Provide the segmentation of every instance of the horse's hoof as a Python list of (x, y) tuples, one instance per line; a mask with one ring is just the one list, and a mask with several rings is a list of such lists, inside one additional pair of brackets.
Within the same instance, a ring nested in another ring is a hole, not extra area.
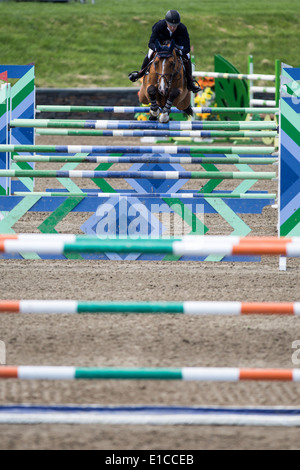
[(149, 120), (150, 121), (157, 121), (157, 116), (152, 116), (150, 113)]
[(159, 119), (160, 123), (168, 123), (169, 121), (169, 114), (167, 113), (163, 113), (161, 114)]
[(157, 118), (160, 113), (159, 107), (156, 111), (150, 109), (150, 116), (152, 116), (156, 118)]

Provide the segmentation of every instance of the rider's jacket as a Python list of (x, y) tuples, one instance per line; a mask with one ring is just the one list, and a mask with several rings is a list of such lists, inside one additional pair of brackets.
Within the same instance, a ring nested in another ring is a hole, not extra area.
[(165, 20), (161, 20), (154, 24), (152, 28), (152, 33), (148, 45), (149, 49), (155, 50), (155, 41), (158, 40), (161, 44), (165, 41), (173, 39), (176, 45), (183, 47), (182, 54), (185, 55), (190, 52), (190, 40), (188, 31), (186, 27), (182, 22), (177, 27), (174, 33), (170, 33), (167, 27), (167, 23)]

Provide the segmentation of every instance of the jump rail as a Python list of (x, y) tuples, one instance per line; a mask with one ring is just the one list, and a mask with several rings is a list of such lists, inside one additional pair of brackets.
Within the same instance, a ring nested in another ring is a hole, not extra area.
[(124, 406), (66, 405), (0, 405), (0, 424), (65, 424), (136, 425), (202, 425), (275, 426), (285, 427), (290, 426), (300, 426), (300, 409), (296, 407), (260, 407), (256, 408), (250, 407), (214, 407), (158, 406)]
[[(91, 112), (104, 113), (106, 112), (119, 114), (140, 113), (149, 113), (151, 107), (115, 106), (78, 106), (56, 105), (36, 105), (36, 111), (38, 112)], [(275, 106), (274, 108), (256, 107), (239, 107), (235, 108), (225, 107), (192, 107), (194, 113), (205, 114), (215, 114), (243, 112), (249, 114), (275, 114), (279, 112), (279, 108)], [(183, 112), (174, 107), (171, 108), (171, 113), (181, 113)]]
[(173, 180), (182, 179), (229, 179), (252, 180), (277, 180), (277, 176), (276, 172), (238, 172), (190, 171), (185, 171), (181, 172), (175, 171), (106, 171), (72, 170), (68, 171), (64, 170), (0, 170), (0, 177), (9, 177), (48, 178), (87, 178), (118, 179), (122, 178), (143, 179)]
[(226, 316), (247, 315), (279, 315), (300, 316), (300, 302), (277, 302), (245, 302), (229, 301), (225, 302), (215, 301), (159, 302), (116, 302), (94, 301), (56, 300), (22, 300), (18, 301), (4, 300), (0, 300), (0, 313), (41, 314), (99, 314), (103, 313), (116, 314), (176, 314), (199, 315), (222, 315)]
[(128, 155), (120, 157), (110, 156), (89, 156), (69, 155), (65, 156), (31, 155), (13, 155), (13, 161), (20, 162), (67, 162), (90, 163), (169, 163), (192, 164), (210, 163), (211, 164), (249, 164), (253, 165), (260, 164), (272, 164), (278, 162), (278, 158), (266, 157), (241, 157), (237, 156), (227, 157), (214, 157), (216, 156), (207, 157), (197, 156), (193, 157), (176, 155), (177, 156), (164, 156), (158, 155), (150, 156)]
[(212, 72), (198, 71), (194, 71), (193, 74), (194, 77), (202, 77), (219, 78), (228, 79), (249, 80), (255, 80), (270, 81), (275, 82), (276, 77), (275, 75), (259, 74), (244, 74), (226, 73)]
[(10, 122), (10, 127), (13, 128), (69, 128), (107, 129), (147, 129), (170, 130), (230, 130), (234, 131), (245, 130), (278, 130), (277, 122), (271, 121), (216, 121), (172, 121), (166, 124), (154, 121), (137, 121), (115, 120), (73, 120), (69, 119), (65, 120), (47, 119), (17, 119)]
[[(112, 198), (137, 198), (142, 200), (145, 199), (159, 198), (184, 199), (205, 199), (209, 198), (236, 199), (268, 199), (272, 200), (276, 199), (276, 193), (257, 193), (253, 192), (249, 193), (222, 193), (224, 192), (216, 193), (191, 193), (187, 192), (181, 193), (142, 193), (126, 192), (104, 193), (99, 193), (94, 191), (86, 192), (83, 191), (79, 192), (70, 192), (60, 191), (54, 192), (51, 191), (47, 192), (31, 192), (30, 196), (47, 197), (96, 197), (105, 199)], [(15, 191), (13, 195), (21, 197), (26, 197), (29, 193)]]
[(0, 366), (0, 379), (50, 380), (72, 380), (76, 379), (121, 380), (170, 380), (218, 382), (261, 381), (279, 381), (300, 382), (300, 369), (268, 369), (242, 368), (202, 367), (162, 368), (82, 368), (63, 366)]
[(91, 136), (126, 137), (166, 137), (175, 138), (175, 137), (198, 138), (224, 137), (231, 138), (254, 138), (275, 137), (278, 135), (277, 131), (233, 131), (185, 131), (151, 130), (101, 130), (93, 129), (89, 130), (83, 129), (45, 129), (36, 129), (36, 135), (54, 135), (77, 136)]
[(73, 154), (80, 153), (96, 154), (100, 153), (108, 153), (155, 154), (200, 154), (204, 153), (211, 154), (235, 154), (272, 155), (276, 150), (276, 148), (272, 146), (219, 146), (215, 147), (209, 146), (179, 146), (175, 145), (140, 146), (105, 146), (101, 145), (96, 146), (88, 145), (15, 145), (5, 144), (0, 146), (0, 152), (24, 152), (65, 153)]
[(177, 256), (208, 256), (212, 254), (217, 254), (237, 256), (242, 255), (259, 255), (300, 257), (300, 237), (287, 238), (267, 237), (263, 238), (257, 237), (246, 237), (242, 238), (233, 236), (187, 236), (180, 239), (139, 239), (133, 240), (129, 238), (111, 239), (103, 239), (93, 236), (26, 234), (19, 235), (8, 235), (0, 236), (0, 252), (9, 254), (26, 253), (51, 254), (56, 255), (67, 253), (101, 253), (105, 252), (124, 253), (134, 252), (171, 254)]

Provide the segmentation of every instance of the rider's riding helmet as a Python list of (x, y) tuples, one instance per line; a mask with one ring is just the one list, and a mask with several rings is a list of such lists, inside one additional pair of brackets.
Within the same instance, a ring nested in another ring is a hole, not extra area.
[(180, 14), (175, 10), (169, 10), (166, 14), (165, 19), (167, 23), (174, 26), (178, 26), (179, 25), (181, 21)]

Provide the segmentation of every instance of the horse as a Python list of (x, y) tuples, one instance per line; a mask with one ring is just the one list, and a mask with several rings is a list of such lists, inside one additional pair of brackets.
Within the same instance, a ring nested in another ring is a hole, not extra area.
[(172, 105), (189, 116), (193, 116), (193, 111), (191, 105), (191, 93), (187, 88), (186, 80), (183, 61), (180, 52), (173, 39), (162, 45), (156, 40), (156, 50), (144, 76), (139, 92), (139, 101), (146, 105), (150, 103), (150, 115), (149, 120), (157, 120), (158, 116), (161, 123), (165, 123), (169, 122), (169, 117)]

